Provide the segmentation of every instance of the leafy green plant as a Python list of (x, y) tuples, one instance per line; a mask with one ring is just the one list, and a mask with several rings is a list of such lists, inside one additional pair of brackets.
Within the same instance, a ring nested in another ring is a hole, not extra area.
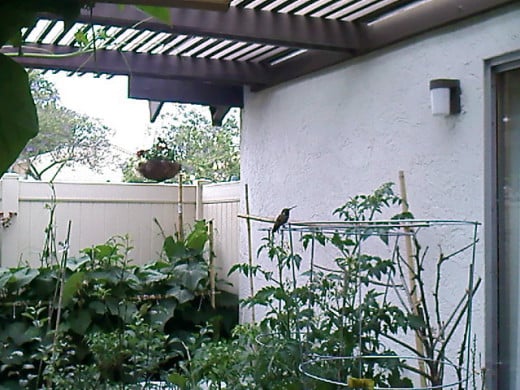
[(24, 267), (13, 269), (0, 269), (0, 293), (3, 299), (0, 312), (0, 385), (24, 388), (51, 384), (63, 388), (92, 388), (93, 384), (114, 385), (121, 383), (133, 384), (157, 379), (183, 359), (184, 349), (172, 340), (184, 340), (203, 323), (211, 322), (216, 330), (215, 335), (226, 334), (237, 322), (236, 301), (225, 292), (218, 293), (217, 308), (212, 308), (209, 302), (209, 272), (204, 250), (207, 240), (207, 228), (205, 222), (199, 222), (183, 241), (167, 237), (164, 244), (165, 254), (164, 259), (142, 266), (133, 266), (129, 258), (130, 247), (128, 237), (115, 237), (103, 244), (84, 249), (79, 257), (35, 269)]
[[(266, 268), (259, 265), (237, 264), (231, 271), (239, 271), (248, 276), (252, 274), (265, 279), (265, 285), (252, 296), (242, 300), (245, 306), (265, 306), (265, 316), (259, 324), (260, 334), (256, 340), (260, 345), (255, 348), (255, 358), (249, 360), (253, 370), (251, 375), (262, 388), (327, 389), (330, 384), (313, 381), (302, 374), (300, 367), (311, 356), (325, 356), (341, 358), (341, 365), (336, 367), (330, 364), (316, 366), (321, 374), (341, 382), (346, 381), (348, 377), (371, 378), (376, 385), (384, 387), (411, 387), (411, 381), (402, 375), (402, 366), (393, 357), (397, 354), (380, 341), (384, 333), (397, 334), (409, 329), (409, 319), (406, 313), (385, 297), (389, 294), (380, 288), (388, 277), (395, 274), (396, 270), (392, 260), (361, 252), (362, 243), (377, 233), (385, 243), (388, 227), (374, 228), (378, 231), (341, 229), (327, 234), (317, 231), (302, 236), (303, 249), (308, 250), (316, 244), (328, 248), (333, 248), (338, 255), (334, 260), (337, 269), (331, 271), (313, 270), (302, 272), (303, 256), (295, 251), (291, 235), (288, 242), (277, 243), (271, 235), (265, 238), (258, 252), (259, 257), (264, 253), (273, 267)], [(371, 221), (402, 201), (393, 193), (391, 183), (386, 183), (370, 195), (357, 195), (333, 212), (345, 221)], [(342, 358), (357, 355), (382, 356), (360, 366), (355, 360)], [(408, 215), (398, 213), (393, 218), (403, 218)]]

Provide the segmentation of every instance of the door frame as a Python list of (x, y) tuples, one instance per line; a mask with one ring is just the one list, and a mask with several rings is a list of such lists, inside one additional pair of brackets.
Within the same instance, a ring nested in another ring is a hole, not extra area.
[(484, 164), (484, 198), (485, 202), (484, 215), (485, 268), (485, 351), (486, 385), (489, 390), (498, 390), (498, 378), (500, 374), (500, 363), (498, 359), (498, 352), (499, 348), (498, 337), (499, 301), (498, 287), (499, 281), (498, 256), (499, 223), (498, 214), (498, 175), (497, 152), (498, 148), (497, 129), (497, 75), (506, 71), (520, 68), (520, 50), (484, 61), (484, 121), (485, 125), (484, 136), (485, 159)]

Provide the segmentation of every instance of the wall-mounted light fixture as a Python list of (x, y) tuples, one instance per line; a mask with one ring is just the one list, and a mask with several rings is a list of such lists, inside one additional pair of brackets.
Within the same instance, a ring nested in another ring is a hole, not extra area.
[(444, 116), (461, 113), (461, 109), (460, 94), (461, 96), (460, 80), (454, 79), (436, 79), (430, 81), (431, 110), (433, 115), (444, 115)]

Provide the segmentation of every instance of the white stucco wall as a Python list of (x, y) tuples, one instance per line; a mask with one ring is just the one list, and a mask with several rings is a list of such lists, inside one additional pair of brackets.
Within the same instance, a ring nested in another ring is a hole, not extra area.
[[(362, 57), (325, 71), (260, 92), (247, 94), (243, 117), (241, 178), (250, 185), (251, 214), (264, 216), (275, 215), (284, 207), (299, 205), (292, 215), (295, 220), (330, 220), (331, 212), (349, 197), (359, 193), (368, 193), (386, 181), (398, 182), (398, 170), (405, 170), (410, 207), (417, 218), (484, 220), (484, 195), (484, 134), (487, 129), (484, 117), (484, 60), (520, 49), (520, 6), (516, 5), (435, 31)], [(431, 116), (428, 81), (438, 78), (460, 78), (462, 93), (462, 114), (451, 117)], [(482, 287), (475, 313), (479, 344), (483, 344), (484, 324)], [(480, 240), (477, 273), (484, 276), (483, 240)], [(244, 223), (242, 234), (242, 259), (248, 258)], [(248, 284), (243, 282), (240, 288), (243, 296), (248, 293)]]

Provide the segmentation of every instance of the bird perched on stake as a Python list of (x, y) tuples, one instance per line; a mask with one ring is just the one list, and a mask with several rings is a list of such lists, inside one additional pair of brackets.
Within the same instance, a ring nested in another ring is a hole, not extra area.
[(272, 230), (272, 233), (274, 233), (282, 226), (286, 223), (287, 223), (289, 218), (290, 212), (290, 210), (294, 209), (296, 206), (292, 206), (292, 207), (283, 209), (276, 219)]

